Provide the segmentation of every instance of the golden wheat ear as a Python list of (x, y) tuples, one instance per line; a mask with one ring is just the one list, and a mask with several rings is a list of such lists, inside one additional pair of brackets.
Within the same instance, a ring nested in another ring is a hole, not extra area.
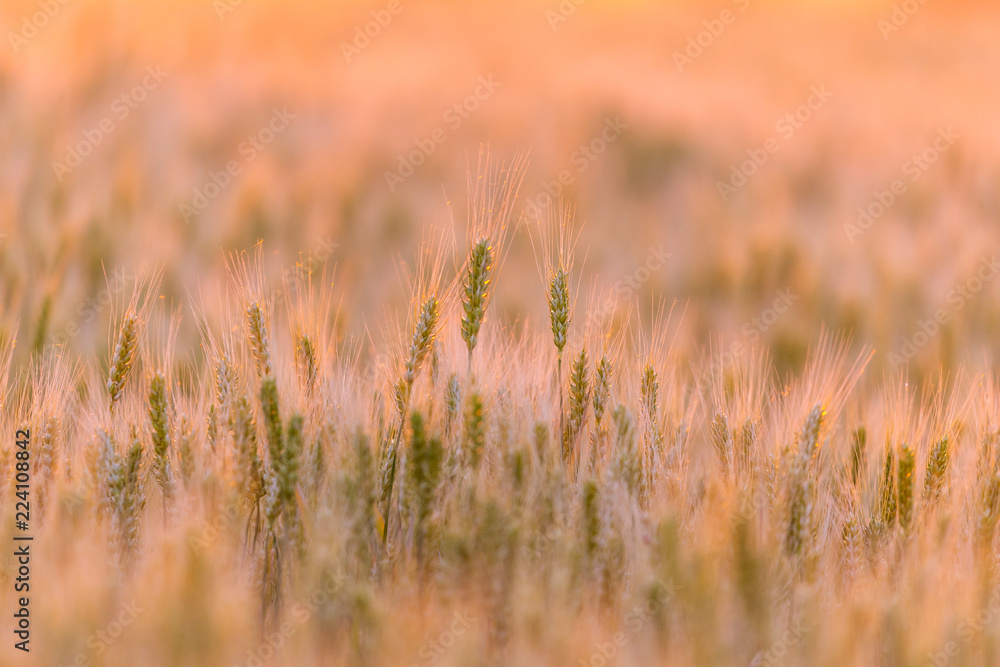
[(467, 346), (470, 366), (473, 352), (476, 346), (487, 306), (487, 291), (491, 284), (494, 265), (493, 251), (489, 239), (481, 238), (475, 244), (470, 253), (464, 284), (463, 315), (461, 322), (461, 335)]
[(524, 176), (527, 163), (525, 154), (516, 157), (509, 166), (492, 160), (486, 151), (481, 150), (475, 180), (470, 169), (469, 237), (471, 244), (462, 279), (462, 308), (461, 333), (468, 352), (468, 370), (471, 377), (473, 351), (477, 345), (480, 332), (492, 294), (494, 278), (505, 258), (511, 237), (510, 226), (515, 200)]
[(270, 337), (267, 321), (264, 311), (259, 302), (253, 301), (245, 308), (245, 320), (248, 342), (260, 379), (272, 376)]
[(140, 269), (128, 303), (122, 307), (122, 314), (119, 324), (115, 325), (116, 318), (113, 312), (112, 324), (115, 328), (113, 348), (110, 355), (108, 379), (106, 385), (109, 398), (109, 410), (113, 411), (115, 406), (121, 399), (138, 357), (140, 339), (159, 289), (162, 271), (143, 264)]
[(162, 372), (157, 372), (150, 381), (148, 401), (149, 405), (148, 411), (153, 435), (153, 445), (154, 453), (153, 470), (164, 497), (165, 502), (169, 504), (172, 498), (172, 476), (169, 459), (170, 439), (169, 405), (168, 388), (165, 376)]
[(110, 400), (109, 408), (113, 410), (115, 405), (121, 398), (126, 382), (131, 374), (138, 347), (139, 325), (137, 315), (130, 311), (124, 317), (116, 339), (114, 350), (112, 354), (107, 388)]
[(383, 504), (382, 509), (383, 525), (382, 538), (385, 542), (388, 536), (391, 501), (396, 477), (398, 454), (414, 381), (424, 361), (430, 352), (437, 334), (440, 311), (440, 305), (436, 296), (432, 295), (423, 302), (411, 336), (411, 340), (404, 366), (404, 373), (396, 387), (396, 400), (399, 413), (399, 425), (389, 447), (384, 469), (382, 489)]

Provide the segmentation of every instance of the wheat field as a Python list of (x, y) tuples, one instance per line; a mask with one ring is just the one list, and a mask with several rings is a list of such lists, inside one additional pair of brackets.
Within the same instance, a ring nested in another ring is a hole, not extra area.
[(0, 9), (0, 344), (0, 666), (529, 665), (966, 666), (1000, 664), (1000, 376), (999, 198), (1000, 10), (989, 2), (698, 2), (608, 1), (416, 2), (9, 0)]

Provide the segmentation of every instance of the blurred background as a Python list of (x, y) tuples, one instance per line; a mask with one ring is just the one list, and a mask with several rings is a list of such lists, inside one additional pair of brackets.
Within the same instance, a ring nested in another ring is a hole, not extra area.
[(461, 255), (468, 179), (483, 145), (500, 160), (528, 151), (531, 159), (516, 209), (522, 221), (498, 281), (496, 317), (505, 323), (545, 328), (544, 293), (526, 230), (557, 196), (573, 205), (582, 231), (578, 246), (582, 309), (591, 293), (614, 293), (613, 308), (639, 307), (647, 319), (660, 298), (673, 302), (678, 349), (689, 355), (762, 341), (772, 347), (779, 369), (795, 369), (823, 329), (851, 335), (856, 346), (875, 346), (874, 372), (923, 374), (989, 365), (1000, 348), (1000, 269), (992, 263), (1000, 246), (999, 6), (985, 2), (608, 2), (600, 0), (444, 2), (433, 0), (354, 2), (4, 0), (0, 13), (0, 324), (8, 334), (18, 325), (18, 357), (52, 343), (86, 356), (107, 354), (108, 306), (145, 259), (164, 266), (163, 300), (182, 308), (181, 349), (196, 354), (195, 321), (188, 304), (204, 300), (207, 311), (226, 278), (224, 257), (261, 242), (273, 281), (294, 270), (334, 271), (341, 338), (358, 337), (387, 311), (403, 309), (410, 296), (398, 278), (397, 262), (412, 263), (428, 227), (455, 227)]

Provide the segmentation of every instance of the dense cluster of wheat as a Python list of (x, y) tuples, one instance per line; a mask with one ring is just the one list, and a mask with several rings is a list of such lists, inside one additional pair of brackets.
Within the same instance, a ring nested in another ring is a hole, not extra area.
[[(329, 283), (307, 274), (274, 291), (253, 252), (231, 258), (228, 311), (199, 314), (203, 349), (184, 360), (173, 349), (177, 316), (157, 306), (159, 274), (147, 269), (115, 312), (107, 365), (74, 361), (70, 351), (50, 347), (21, 372), (11, 368), (12, 341), (3, 350), (4, 434), (26, 427), (32, 433), (33, 513), (39, 567), (36, 618), (39, 664), (736, 664), (922, 664), (951, 650), (967, 665), (1000, 650), (993, 598), (998, 583), (994, 544), (1000, 501), (1000, 393), (991, 379), (942, 383), (920, 398), (906, 384), (881, 392), (861, 380), (870, 354), (821, 336), (801, 374), (779, 382), (764, 351), (684, 367), (672, 353), (666, 312), (647, 325), (624, 316), (596, 322), (577, 306), (572, 218), (565, 210), (534, 232), (550, 332), (490, 328), (490, 297), (512, 232), (513, 203), (524, 165), (486, 168), (474, 185), (467, 249), (449, 280), (447, 248), (430, 241), (412, 276), (412, 307), (377, 362), (334, 338)], [(91, 641), (130, 602), (142, 609), (134, 623), (104, 644)], [(3, 495), (11, 496), (12, 449), (3, 447)]]

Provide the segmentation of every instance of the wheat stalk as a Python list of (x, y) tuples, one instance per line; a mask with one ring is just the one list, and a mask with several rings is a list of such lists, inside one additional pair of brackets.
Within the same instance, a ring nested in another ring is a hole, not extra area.
[(396, 399), (399, 412), (399, 426), (392, 440), (386, 455), (382, 483), (382, 493), (383, 543), (387, 540), (390, 521), (390, 511), (393, 488), (395, 483), (398, 453), (413, 384), (423, 363), (430, 351), (437, 334), (440, 306), (436, 296), (430, 296), (422, 304), (412, 333), (409, 349), (404, 365), (404, 373), (396, 388)]
[(560, 426), (560, 432), (564, 431), (565, 427), (564, 416), (564, 404), (562, 382), (562, 365), (563, 353), (567, 340), (568, 330), (571, 318), (569, 306), (569, 290), (568, 275), (563, 267), (559, 266), (550, 277), (548, 295), (547, 293), (550, 318), (550, 324), (554, 344), (557, 350), (557, 378), (559, 402)]
[(408, 468), (407, 474), (410, 491), (408, 495), (414, 499), (414, 505), (412, 510), (413, 532), (413, 540), (419, 572), (424, 576), (426, 569), (426, 549), (432, 528), (429, 523), (437, 489), (439, 484), (443, 457), (443, 449), (439, 440), (429, 437), (425, 429), (423, 419), (419, 412), (414, 411), (411, 420), (411, 439), (410, 454), (407, 460)]

